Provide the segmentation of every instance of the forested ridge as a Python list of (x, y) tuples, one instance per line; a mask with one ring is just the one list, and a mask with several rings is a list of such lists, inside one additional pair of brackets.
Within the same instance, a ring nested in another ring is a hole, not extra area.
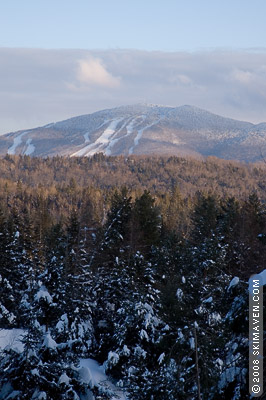
[(19, 182), (27, 187), (41, 187), (45, 188), (58, 187), (63, 188), (74, 181), (80, 187), (84, 188), (91, 186), (103, 189), (108, 189), (119, 186), (126, 186), (132, 189), (149, 190), (153, 193), (161, 191), (166, 192), (177, 186), (185, 197), (199, 191), (210, 191), (220, 195), (227, 195), (241, 197), (246, 197), (255, 189), (261, 199), (265, 200), (266, 184), (265, 172), (266, 168), (265, 163), (246, 164), (235, 161), (227, 161), (213, 157), (209, 157), (201, 161), (191, 158), (149, 156), (109, 157), (100, 153), (90, 157), (75, 157), (69, 158), (63, 157), (41, 158), (26, 156), (13, 156), (7, 155), (0, 159), (0, 186)]
[[(265, 165), (247, 165), (210, 158), (204, 161), (191, 160), (174, 157), (109, 157), (99, 154), (91, 158), (38, 158), (7, 156), (0, 161), (0, 332), (21, 329), (23, 346), (18, 350), (11, 345), (0, 351), (0, 399), (111, 399), (117, 397), (139, 400), (214, 399), (248, 399), (248, 279), (251, 274), (262, 271), (266, 264), (266, 192)], [(104, 365), (108, 378), (106, 382), (94, 383), (88, 368), (82, 367), (81, 360), (93, 359)]]

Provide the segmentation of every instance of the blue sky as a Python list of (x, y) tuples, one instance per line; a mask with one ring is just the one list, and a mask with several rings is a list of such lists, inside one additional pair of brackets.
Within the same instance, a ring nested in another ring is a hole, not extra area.
[(218, 48), (236, 49), (265, 47), (266, 30), (265, 26), (266, 4), (265, 0), (170, 0), (77, 0), (10, 0), (1, 2), (0, 17), (0, 47), (55, 48), (106, 49), (131, 49), (173, 51), (185, 50), (190, 51)]
[(6, 0), (1, 2), (0, 13), (0, 134), (15, 130), (31, 128), (74, 116), (123, 105), (145, 102), (170, 106), (193, 105), (221, 115), (257, 123), (266, 121), (266, 0), (73, 0)]

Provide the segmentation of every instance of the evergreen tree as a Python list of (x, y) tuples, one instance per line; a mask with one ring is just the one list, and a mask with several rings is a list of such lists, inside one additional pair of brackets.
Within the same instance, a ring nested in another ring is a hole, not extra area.
[(29, 284), (29, 271), (25, 263), (25, 258), (22, 235), (23, 229), (20, 223), (18, 215), (13, 211), (11, 216), (2, 223), (2, 231), (0, 237), (1, 252), (0, 261), (1, 268), (0, 272), (1, 276), (0, 281), (1, 301), (1, 322), (7, 327), (17, 326), (21, 325), (23, 317), (23, 303)]
[(131, 201), (131, 197), (128, 197), (127, 189), (122, 189), (121, 192), (115, 191), (115, 192), (111, 200), (111, 207), (109, 212), (107, 218), (104, 228), (102, 243), (102, 249), (105, 253), (105, 258), (108, 253), (112, 259), (113, 255), (119, 255), (120, 248), (123, 247), (125, 251), (125, 244), (128, 239), (129, 231), (129, 222), (131, 217), (132, 209)]
[(131, 228), (133, 232), (134, 240), (132, 244), (134, 251), (139, 250), (143, 254), (147, 254), (150, 252), (152, 245), (156, 245), (159, 243), (161, 231), (162, 224), (161, 217), (158, 207), (155, 206), (155, 200), (148, 191), (145, 190), (141, 196), (137, 198), (134, 205), (132, 222), (132, 226)]
[(14, 294), (14, 290), (12, 284), (13, 272), (10, 257), (10, 252), (11, 238), (8, 231), (7, 222), (5, 218), (2, 210), (0, 210), (0, 325), (2, 328), (14, 325), (16, 322), (16, 317), (15, 313), (16, 301)]
[(219, 213), (219, 205), (216, 198), (210, 195), (206, 196), (199, 193), (198, 196), (192, 218), (193, 222), (194, 228), (191, 235), (196, 245), (198, 240), (200, 241), (204, 238), (205, 239), (211, 238), (217, 225), (217, 221)]
[(69, 399), (77, 400), (87, 398), (92, 394), (90, 388), (90, 382), (81, 378), (77, 360), (74, 354), (71, 343), (57, 344), (50, 332), (44, 333), (33, 314), (23, 340), (24, 349), (21, 353), (10, 352), (5, 351), (0, 362), (3, 368), (0, 373), (0, 399), (11, 398), (19, 400), (26, 399), (47, 399), (56, 400), (60, 399), (64, 400)]

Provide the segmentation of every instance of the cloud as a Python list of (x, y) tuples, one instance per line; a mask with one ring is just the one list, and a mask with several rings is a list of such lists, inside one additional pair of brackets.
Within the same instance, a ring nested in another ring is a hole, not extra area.
[(249, 71), (245, 71), (238, 69), (237, 69), (233, 71), (231, 77), (232, 75), (232, 79), (244, 84), (248, 84), (253, 81), (254, 75)]
[(120, 86), (120, 79), (111, 75), (107, 70), (100, 59), (96, 58), (91, 58), (88, 60), (79, 60), (78, 65), (77, 78), (79, 82), (84, 83), (89, 85), (100, 86), (110, 88), (114, 88)]
[(133, 50), (62, 50), (16, 49), (0, 48), (0, 134), (13, 130), (27, 129), (79, 115), (91, 113), (98, 110), (142, 102), (175, 106), (191, 104), (228, 117), (255, 122), (266, 122), (266, 50), (254, 51), (215, 51), (190, 53), (182, 52), (152, 52)]
[(185, 85), (189, 85), (192, 84), (192, 80), (186, 75), (184, 74), (181, 74), (177, 75), (178, 78), (181, 83)]

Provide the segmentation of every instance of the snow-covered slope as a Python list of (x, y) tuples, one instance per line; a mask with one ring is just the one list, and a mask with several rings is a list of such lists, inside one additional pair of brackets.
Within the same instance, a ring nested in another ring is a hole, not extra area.
[(74, 156), (91, 156), (97, 153), (102, 152), (107, 155), (155, 154), (205, 156), (211, 155), (228, 159), (235, 159), (247, 161), (256, 161), (266, 157), (266, 122), (256, 125), (219, 116), (198, 108), (186, 105), (177, 108), (154, 105), (138, 104), (131, 106), (124, 106), (77, 117), (30, 130), (6, 134), (0, 137), (0, 154), (21, 154), (35, 156), (51, 156), (55, 155)]

